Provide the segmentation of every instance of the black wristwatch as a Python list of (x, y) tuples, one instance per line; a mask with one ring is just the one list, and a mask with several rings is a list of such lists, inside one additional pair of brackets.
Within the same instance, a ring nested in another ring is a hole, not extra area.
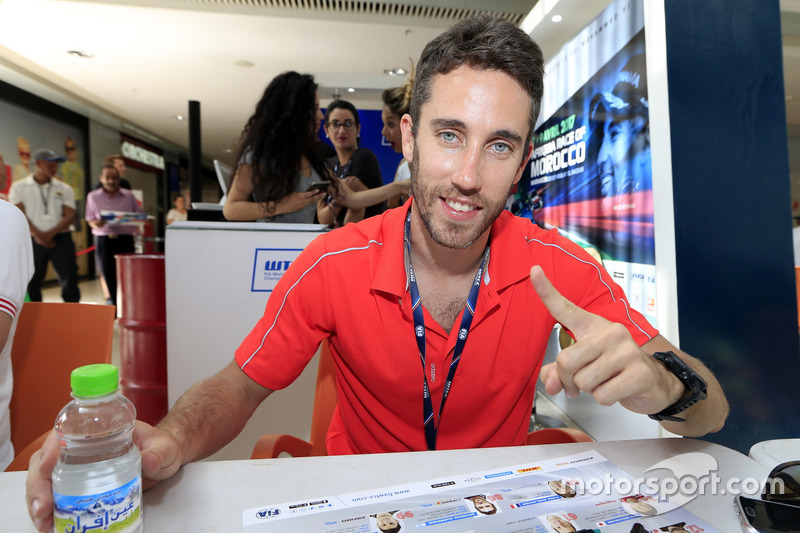
[(652, 419), (661, 421), (666, 420), (678, 422), (685, 422), (685, 419), (674, 416), (707, 397), (707, 383), (672, 351), (654, 353), (653, 357), (660, 361), (664, 366), (680, 380), (690, 392), (688, 396), (680, 400), (674, 404), (655, 414), (647, 415)]

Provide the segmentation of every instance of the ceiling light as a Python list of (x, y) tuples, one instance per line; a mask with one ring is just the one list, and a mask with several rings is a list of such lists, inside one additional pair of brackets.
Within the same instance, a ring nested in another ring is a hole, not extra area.
[(384, 69), (384, 73), (390, 76), (396, 76), (394, 77), (403, 76), (407, 73), (406, 69), (402, 68), (392, 68), (390, 69)]
[(350, 93), (352, 93), (356, 92), (356, 89), (352, 87), (351, 87), (346, 90)]
[(246, 68), (253, 67), (254, 63), (250, 61), (246, 60), (240, 60), (235, 62), (234, 61), (234, 65), (239, 67)]
[(77, 50), (68, 50), (67, 53), (72, 56), (74, 57), (85, 58), (92, 58), (93, 54), (88, 52)]
[(173, 120), (179, 121), (183, 121), (184, 120), (184, 116), (182, 115), (177, 115), (170, 117)]
[(563, 19), (564, 18), (560, 15), (555, 15), (551, 17), (551, 21), (555, 23), (561, 22)]

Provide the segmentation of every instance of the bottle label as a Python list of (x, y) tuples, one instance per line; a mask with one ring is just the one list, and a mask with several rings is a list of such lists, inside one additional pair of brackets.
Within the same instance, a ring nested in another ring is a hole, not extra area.
[(61, 533), (83, 533), (87, 531), (109, 531), (117, 533), (135, 532), (141, 525), (143, 519), (141, 507), (142, 490), (141, 485), (141, 477), (138, 476), (130, 482), (116, 489), (98, 494), (76, 496), (72, 495), (66, 495), (54, 492), (54, 507), (55, 531)]

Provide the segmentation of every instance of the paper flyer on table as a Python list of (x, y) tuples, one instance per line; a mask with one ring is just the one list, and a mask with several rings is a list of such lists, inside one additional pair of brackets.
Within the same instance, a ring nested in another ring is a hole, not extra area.
[(243, 533), (301, 532), (338, 533), (375, 533), (390, 532), (459, 533), (463, 532), (510, 533), (659, 533), (663, 531), (685, 531), (689, 533), (721, 533), (705, 522), (660, 495), (653, 483), (632, 477), (594, 450), (555, 459), (352, 493), (312, 498), (300, 501), (267, 505), (243, 511)]

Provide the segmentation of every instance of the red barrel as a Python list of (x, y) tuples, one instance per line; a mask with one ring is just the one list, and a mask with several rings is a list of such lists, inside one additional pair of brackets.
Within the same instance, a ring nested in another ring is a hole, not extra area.
[(167, 385), (167, 365), (165, 263), (164, 254), (121, 254), (116, 256), (118, 283), (121, 299), (118, 303), (121, 314), (119, 321), (120, 331), (120, 385), (122, 393), (135, 404), (138, 419), (154, 425), (166, 414), (168, 408)]

